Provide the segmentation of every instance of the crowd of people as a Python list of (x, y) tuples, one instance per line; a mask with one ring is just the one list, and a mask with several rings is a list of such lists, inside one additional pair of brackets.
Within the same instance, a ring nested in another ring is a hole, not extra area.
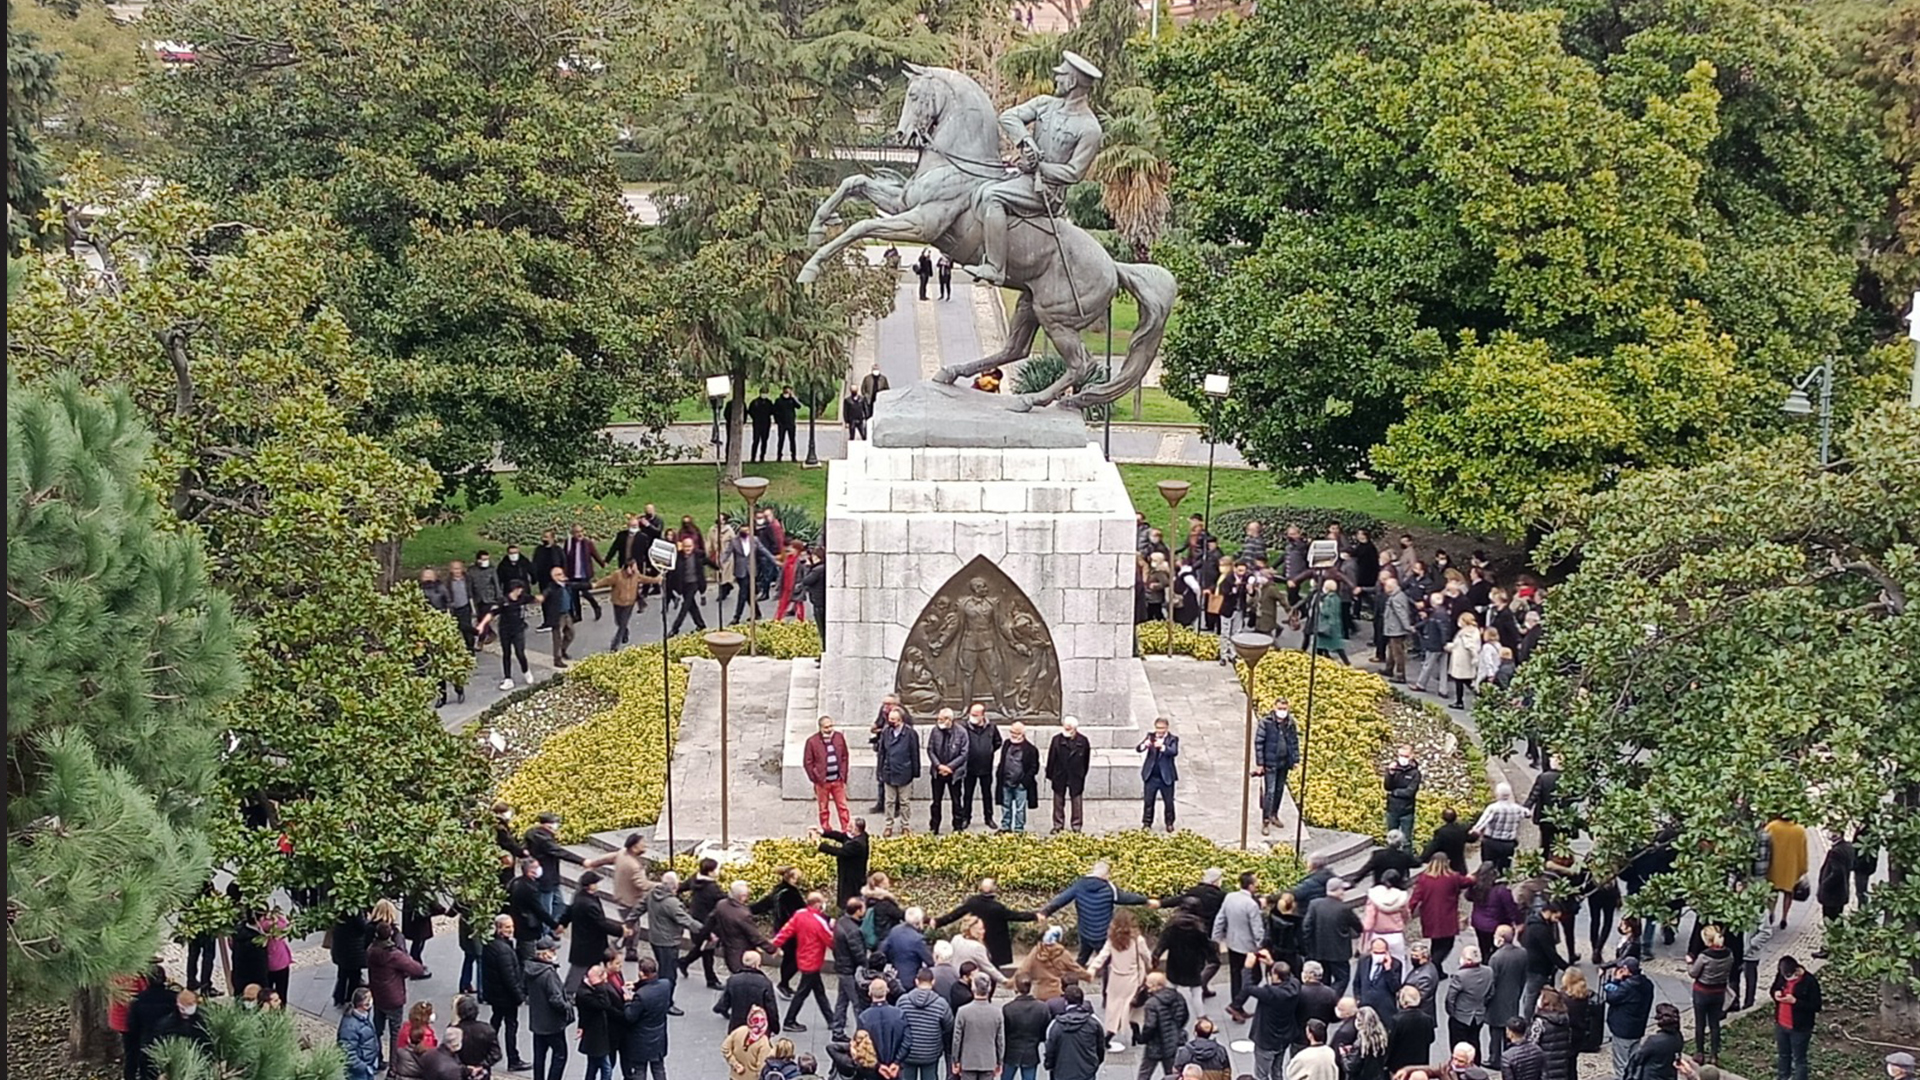
[[(824, 629), (826, 589), (824, 549), (787, 534), (774, 508), (756, 509), (752, 529), (742, 528), (730, 513), (721, 513), (715, 525), (703, 532), (689, 514), (674, 527), (649, 503), (642, 512), (628, 514), (625, 528), (602, 547), (577, 524), (561, 540), (557, 530), (547, 530), (529, 555), (511, 543), (497, 562), (487, 548), (477, 551), (471, 564), (460, 561), (420, 571), (419, 586), (428, 607), (452, 615), (470, 653), (498, 645), (504, 690), (512, 689), (516, 666), (525, 685), (533, 685), (525, 648), (528, 633), (549, 633), (554, 668), (565, 669), (571, 660), (570, 649), (587, 611), (599, 622), (605, 612), (595, 590), (603, 590), (613, 616), (609, 650), (631, 643), (633, 618), (654, 598), (677, 612), (668, 633), (678, 633), (689, 620), (696, 630), (706, 630), (710, 586), (718, 585), (711, 612), (716, 627), (744, 621), (750, 603), (757, 618), (776, 620), (812, 618)], [(652, 559), (652, 544), (663, 540), (675, 546), (671, 563), (662, 568)], [(450, 687), (443, 683), (438, 704), (445, 705)], [(451, 690), (464, 701), (464, 684), (455, 684)], [(725, 614), (730, 595), (734, 601), (730, 619)], [(539, 621), (529, 623), (530, 611), (537, 609)]]

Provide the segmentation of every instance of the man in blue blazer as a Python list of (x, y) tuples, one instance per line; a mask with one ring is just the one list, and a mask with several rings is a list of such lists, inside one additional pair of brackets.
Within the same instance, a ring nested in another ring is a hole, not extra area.
[(1179, 737), (1169, 733), (1170, 723), (1164, 716), (1154, 720), (1154, 732), (1142, 740), (1136, 749), (1145, 755), (1141, 773), (1144, 783), (1143, 828), (1153, 828), (1156, 795), (1164, 802), (1166, 832), (1175, 832), (1174, 790), (1178, 777), (1176, 760), (1179, 752)]

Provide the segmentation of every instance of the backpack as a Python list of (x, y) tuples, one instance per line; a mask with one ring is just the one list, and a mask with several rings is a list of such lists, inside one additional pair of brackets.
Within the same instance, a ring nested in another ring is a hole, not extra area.
[(864, 912), (861, 919), (860, 926), (862, 937), (866, 947), (870, 951), (878, 947), (878, 941), (874, 923), (874, 914), (871, 908)]

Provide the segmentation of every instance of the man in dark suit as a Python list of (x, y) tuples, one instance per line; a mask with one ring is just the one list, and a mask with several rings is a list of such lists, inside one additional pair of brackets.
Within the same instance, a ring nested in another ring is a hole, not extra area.
[(792, 455), (793, 460), (798, 461), (796, 428), (799, 403), (791, 386), (784, 386), (780, 396), (772, 404), (772, 417), (778, 433), (776, 444), (776, 461), (780, 460), (781, 451), (785, 450)]
[(752, 437), (750, 452), (750, 459), (755, 462), (764, 462), (765, 453), (775, 414), (775, 405), (763, 390), (747, 404), (746, 415), (751, 424)]
[(978, 884), (978, 891), (964, 900), (952, 910), (936, 919), (934, 923), (935, 928), (943, 927), (969, 915), (979, 918), (985, 929), (984, 942), (990, 957), (996, 965), (1007, 966), (1013, 964), (1010, 923), (1034, 921), (1037, 917), (1034, 912), (1014, 910), (1005, 905), (997, 896), (997, 886), (994, 878), (983, 878)]
[(741, 967), (726, 979), (713, 1008), (713, 1013), (727, 1018), (729, 1031), (745, 1025), (752, 1007), (758, 1005), (766, 1012), (769, 1036), (780, 1034), (780, 1010), (772, 981), (760, 968), (761, 954), (750, 949), (741, 956)]
[(860, 896), (867, 879), (870, 845), (865, 818), (856, 817), (852, 821), (850, 831), (819, 830), (814, 834), (821, 839), (817, 850), (836, 859), (837, 897), (842, 902)]
[(1143, 827), (1150, 830), (1153, 826), (1156, 796), (1163, 801), (1165, 825), (1167, 833), (1175, 832), (1175, 785), (1178, 779), (1177, 760), (1179, 749), (1179, 737), (1170, 733), (1170, 723), (1166, 717), (1154, 720), (1154, 731), (1139, 743), (1135, 750), (1145, 755), (1141, 773), (1144, 784)]

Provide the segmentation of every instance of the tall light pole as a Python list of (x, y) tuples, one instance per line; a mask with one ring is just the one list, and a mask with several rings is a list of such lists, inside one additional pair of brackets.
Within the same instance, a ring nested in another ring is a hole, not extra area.
[(1807, 389), (1817, 382), (1819, 395), (1818, 408), (1820, 424), (1819, 460), (1823, 469), (1830, 464), (1830, 446), (1832, 411), (1832, 386), (1834, 374), (1834, 359), (1829, 357), (1798, 380), (1782, 405), (1782, 411), (1790, 415), (1805, 416), (1815, 411), (1815, 405), (1808, 399)]
[(675, 852), (675, 839), (673, 784), (673, 753), (670, 669), (672, 663), (668, 646), (669, 629), (667, 616), (669, 605), (665, 603), (667, 577), (677, 562), (678, 554), (676, 546), (663, 539), (654, 539), (648, 553), (649, 559), (661, 581), (662, 589), (661, 615), (662, 633), (663, 744), (666, 748), (666, 760), (664, 798), (668, 836), (668, 864), (670, 868)]
[(715, 527), (717, 531), (722, 510), (722, 497), (725, 463), (725, 456), (722, 450), (721, 427), (721, 413), (723, 402), (731, 391), (731, 378), (726, 375), (713, 375), (705, 380), (706, 393), (710, 400), (713, 421), (710, 439), (713, 450), (716, 468), (715, 498), (716, 502)]
[(1215, 448), (1217, 442), (1219, 404), (1229, 395), (1231, 382), (1230, 377), (1224, 374), (1211, 374), (1204, 377), (1203, 392), (1212, 400), (1212, 413), (1208, 426), (1208, 440), (1209, 450), (1204, 517), (1206, 531), (1211, 532), (1211, 499), (1213, 483)]
[[(1170, 576), (1167, 591), (1163, 599), (1167, 626), (1167, 654), (1170, 658), (1174, 652), (1174, 601), (1177, 594), (1177, 569), (1173, 563), (1170, 543), (1168, 561)], [(1173, 525), (1176, 530), (1179, 522), (1177, 507), (1190, 490), (1191, 482), (1176, 480), (1162, 480), (1157, 483), (1157, 488), (1168, 505)]]
[(719, 755), (721, 844), (726, 847), (730, 841), (729, 816), (729, 767), (731, 760), (729, 752), (729, 664), (746, 642), (740, 634), (730, 631), (717, 631), (706, 635), (703, 640), (721, 668), (720, 721), (720, 751)]
[(1254, 678), (1257, 665), (1273, 646), (1273, 639), (1256, 633), (1243, 632), (1231, 637), (1231, 644), (1246, 669), (1245, 697), (1246, 701), (1244, 742), (1243, 746), (1242, 793), (1239, 846), (1243, 851), (1247, 849), (1249, 840), (1249, 822), (1255, 706), (1254, 697), (1255, 693)]
[(761, 477), (741, 477), (734, 482), (734, 486), (748, 504), (747, 526), (749, 538), (756, 541), (748, 546), (749, 569), (748, 596), (750, 631), (748, 640), (750, 655), (757, 655), (757, 627), (758, 609), (757, 586), (757, 524), (755, 517), (757, 503), (763, 496), (769, 485), (769, 480)]
[(1313, 572), (1313, 590), (1309, 601), (1306, 635), (1308, 645), (1309, 675), (1301, 741), (1301, 777), (1296, 793), (1296, 833), (1294, 848), (1296, 856), (1300, 854), (1303, 836), (1310, 750), (1315, 700), (1315, 678), (1319, 661), (1315, 641), (1319, 611), (1324, 593), (1322, 581), (1325, 571), (1336, 565), (1339, 557), (1338, 543), (1330, 539), (1318, 539), (1309, 544), (1308, 565)]
[(823, 392), (819, 386), (811, 386), (808, 390), (808, 449), (803, 468), (812, 469), (820, 466), (816, 448), (815, 422), (820, 403), (820, 398)]

